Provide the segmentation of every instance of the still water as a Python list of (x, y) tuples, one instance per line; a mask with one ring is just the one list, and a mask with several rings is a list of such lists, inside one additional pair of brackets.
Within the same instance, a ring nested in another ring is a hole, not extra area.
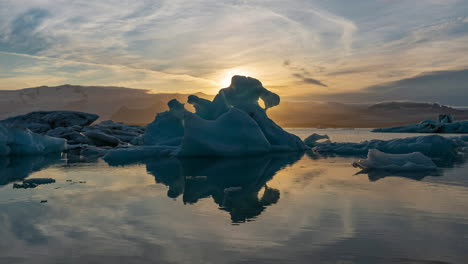
[[(435, 175), (356, 174), (359, 170), (349, 165), (359, 157), (319, 157), (310, 153), (297, 153), (233, 159), (164, 159), (146, 160), (131, 164), (107, 164), (100, 160), (76, 163), (59, 157), (43, 157), (0, 160), (0, 263), (341, 263), (468, 263), (468, 165), (462, 162), (448, 166)], [(403, 134), (375, 134), (363, 129), (353, 130), (335, 130), (289, 129), (303, 138), (313, 132), (330, 135), (333, 141), (357, 141), (374, 138), (385, 139), (408, 136)], [(26, 178), (54, 178), (57, 182), (31, 189), (13, 189), (13, 182)]]

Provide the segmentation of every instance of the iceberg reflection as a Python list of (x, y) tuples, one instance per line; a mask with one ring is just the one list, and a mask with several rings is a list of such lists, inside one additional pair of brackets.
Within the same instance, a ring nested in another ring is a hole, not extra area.
[(362, 170), (354, 175), (367, 174), (369, 181), (374, 182), (387, 177), (397, 177), (420, 181), (429, 176), (436, 177), (443, 176), (443, 170), (434, 170), (412, 171), (398, 171), (382, 170), (375, 169), (371, 170)]
[[(148, 159), (137, 162), (145, 164), (148, 172), (155, 177), (156, 182), (169, 186), (167, 197), (174, 198), (181, 196), (184, 204), (193, 204), (204, 198), (212, 197), (215, 203), (219, 205), (220, 210), (230, 212), (232, 223), (240, 223), (252, 220), (261, 214), (267, 207), (276, 203), (280, 198), (280, 190), (268, 187), (267, 183), (280, 170), (295, 163), (302, 158), (304, 152), (295, 152), (293, 153), (277, 153), (265, 155), (234, 158), (180, 158)], [(128, 165), (112, 163), (112, 165)]]
[(6, 185), (12, 182), (22, 180), (27, 177), (32, 173), (43, 169), (55, 164), (62, 162), (60, 154), (52, 154), (54, 155), (38, 156), (16, 156), (0, 157), (0, 186)]

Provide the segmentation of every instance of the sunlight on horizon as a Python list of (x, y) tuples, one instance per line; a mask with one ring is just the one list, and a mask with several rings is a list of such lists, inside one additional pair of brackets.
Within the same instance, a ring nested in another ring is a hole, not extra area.
[(256, 72), (250, 69), (244, 68), (233, 68), (235, 69), (230, 69), (222, 73), (220, 79), (221, 79), (218, 84), (223, 88), (228, 87), (231, 83), (231, 78), (236, 75), (258, 78)]

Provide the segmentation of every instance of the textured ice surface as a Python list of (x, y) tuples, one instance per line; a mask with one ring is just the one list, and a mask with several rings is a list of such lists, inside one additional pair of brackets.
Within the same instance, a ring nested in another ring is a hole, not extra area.
[[(265, 110), (259, 106), (258, 100), (262, 99), (266, 107), (272, 107), (279, 104), (280, 100), (279, 96), (269, 91), (262, 86), (261, 82), (253, 78), (241, 76), (234, 76), (229, 87), (221, 89), (213, 101), (206, 100), (193, 95), (188, 98), (188, 103), (193, 104), (196, 110), (195, 114), (185, 110), (184, 105), (176, 100), (171, 100), (168, 104), (170, 110), (157, 115), (154, 121), (147, 126), (145, 134), (132, 140), (132, 145), (149, 146), (157, 146), (161, 148), (139, 148), (135, 150), (119, 149), (114, 150), (105, 157), (109, 158), (118, 155), (124, 155), (138, 150), (142, 151), (141, 156), (145, 153), (154, 154), (165, 147), (171, 148), (171, 153), (181, 156), (236, 156), (284, 151), (301, 151), (307, 148), (300, 138), (287, 132), (273, 122), (267, 115)], [(172, 151), (174, 146), (179, 151)]]
[(66, 140), (37, 134), (25, 129), (7, 127), (0, 125), (0, 156), (19, 155), (42, 155), (50, 153), (59, 153), (66, 149)]
[(436, 135), (431, 135), (427, 136), (422, 136), (388, 140), (376, 140), (364, 141), (359, 143), (339, 142), (315, 142), (313, 149), (316, 152), (327, 155), (366, 155), (370, 149), (375, 149), (392, 154), (406, 154), (414, 152), (419, 152), (431, 158), (453, 158), (457, 156), (459, 150), (465, 146), (465, 142), (460, 139), (462, 138), (449, 138)]
[(80, 133), (81, 127), (79, 126), (74, 126), (72, 127), (60, 127), (47, 131), (46, 135), (53, 137), (61, 138), (66, 139), (68, 144), (70, 145), (81, 144), (87, 144), (89, 143), (89, 139), (87, 137)]
[(371, 131), (373, 132), (380, 132), (403, 133), (468, 133), (468, 121), (461, 121), (455, 122), (451, 115), (439, 115), (439, 121), (430, 120), (426, 120), (416, 124), (386, 128), (377, 128)]
[(98, 119), (98, 115), (87, 113), (71, 111), (37, 111), (22, 115), (8, 118), (4, 120), (0, 121), (0, 123), (6, 125), (14, 127), (23, 128), (29, 128), (32, 132), (41, 133), (45, 133), (50, 130), (59, 127), (71, 127), (75, 125), (81, 126), (85, 126), (89, 125)]
[(266, 153), (271, 150), (271, 145), (256, 122), (245, 112), (236, 108), (232, 108), (215, 120), (206, 120), (192, 113), (186, 113), (184, 121), (185, 131), (179, 156), (236, 156), (248, 154), (255, 154)]
[[(265, 138), (271, 146), (269, 151), (273, 152), (282, 151), (299, 151), (307, 148), (303, 142), (296, 136), (287, 132), (276, 124), (267, 116), (266, 109), (273, 107), (280, 103), (280, 97), (276, 94), (269, 91), (265, 88), (259, 80), (250, 77), (240, 76), (233, 76), (229, 87), (221, 89), (212, 102), (193, 96), (189, 97), (189, 103), (192, 103), (196, 109), (196, 114), (205, 119), (216, 119), (231, 109), (239, 109), (246, 113), (244, 123), (252, 123), (247, 119), (252, 119), (259, 126), (261, 133), (257, 135), (252, 135), (252, 139), (256, 137), (261, 138)], [(262, 109), (258, 102), (260, 98), (263, 102), (266, 108)], [(248, 152), (257, 153), (256, 147), (252, 146)], [(231, 126), (235, 131), (243, 128), (238, 128)], [(244, 144), (241, 140), (237, 144)], [(243, 150), (238, 154), (245, 154)], [(219, 153), (223, 150), (216, 150)], [(221, 146), (219, 141), (217, 146)], [(242, 131), (237, 132), (242, 134)]]
[(110, 120), (104, 121), (98, 124), (84, 127), (81, 130), (81, 132), (96, 132), (104, 134), (111, 137), (116, 138), (120, 141), (126, 143), (130, 142), (137, 137), (141, 135), (145, 132), (145, 128), (140, 126), (130, 125), (119, 123), (114, 122)]
[(325, 141), (329, 142), (329, 136), (327, 135), (321, 135), (314, 133), (313, 133), (304, 140), (304, 142), (307, 146), (312, 147), (314, 147), (320, 139), (321, 140), (327, 140)]
[(157, 114), (155, 120), (147, 126), (145, 133), (140, 140), (136, 140), (131, 143), (138, 145), (145, 145), (149, 146), (156, 145), (164, 145), (175, 146), (180, 145), (182, 138), (184, 134), (183, 119), (183, 115), (186, 111), (181, 103), (174, 99), (168, 102), (169, 110), (165, 112)]
[(305, 150), (307, 147), (302, 140), (298, 137), (284, 130), (268, 117), (265, 110), (256, 105), (249, 104), (251, 105), (243, 105), (239, 107), (250, 116), (259, 126), (261, 130), (271, 145), (272, 146), (271, 150), (272, 152), (285, 151), (298, 151)]
[(109, 146), (114, 147), (119, 145), (120, 143), (119, 139), (115, 137), (108, 135), (107, 134), (95, 131), (88, 131), (90, 132), (85, 132), (84, 134), (89, 140), (92, 145), (101, 146)]
[(418, 152), (416, 152), (405, 154), (390, 154), (382, 152), (376, 149), (370, 149), (366, 160), (360, 160), (353, 163), (353, 166), (358, 167), (364, 170), (371, 170), (375, 169), (379, 170), (402, 171), (414, 171), (429, 170), (433, 170), (437, 169), (437, 167), (432, 160), (428, 157)]

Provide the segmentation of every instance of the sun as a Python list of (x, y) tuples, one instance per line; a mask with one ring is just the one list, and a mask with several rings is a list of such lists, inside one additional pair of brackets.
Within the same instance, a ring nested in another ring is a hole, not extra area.
[(230, 85), (232, 76), (237, 75), (246, 76), (250, 76), (250, 77), (254, 76), (254, 75), (253, 71), (245, 69), (229, 69), (231, 70), (224, 71), (220, 78), (219, 85), (224, 88), (229, 86)]

